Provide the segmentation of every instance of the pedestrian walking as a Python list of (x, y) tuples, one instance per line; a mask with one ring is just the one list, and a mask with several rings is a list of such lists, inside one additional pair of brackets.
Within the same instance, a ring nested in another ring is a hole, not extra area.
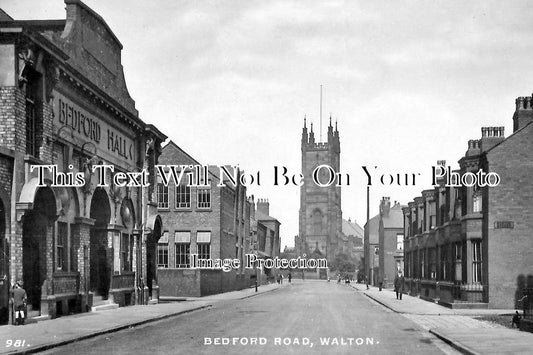
[(516, 325), (517, 326), (515, 327), (520, 328), (520, 322), (521, 318), (517, 310), (516, 312), (512, 319), (512, 328), (514, 328), (515, 323)]
[(23, 281), (18, 281), (15, 285), (12, 292), (12, 301), (15, 321), (15, 325), (24, 325), (26, 316), (25, 309), (26, 308), (27, 296), (26, 292), (23, 287)]
[(405, 279), (401, 271), (395, 276), (394, 283), (394, 287), (396, 294), (396, 298), (400, 300), (402, 300), (402, 295), (404, 291)]
[(289, 271), (288, 276), (288, 282), (291, 283), (292, 277), (292, 275)]
[(381, 276), (378, 276), (378, 281), (379, 291), (382, 291), (383, 281)]

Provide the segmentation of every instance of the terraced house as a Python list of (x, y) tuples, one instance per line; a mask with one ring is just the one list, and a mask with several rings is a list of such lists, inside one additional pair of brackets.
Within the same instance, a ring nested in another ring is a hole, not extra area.
[[(531, 297), (533, 285), (533, 245), (531, 237), (533, 232), (533, 184), (530, 179), (533, 168), (533, 123), (532, 97), (518, 97), (516, 101), (516, 107), (513, 119), (513, 134), (505, 139), (503, 127), (485, 127), (481, 129), (481, 138), (469, 141), (466, 153), (459, 161), (459, 169), (454, 170), (462, 176), (468, 172), (476, 174), (480, 171), (497, 173), (500, 178), (499, 185), (491, 187), (481, 183), (452, 186), (444, 178), (438, 179), (436, 187), (424, 191), (404, 208), (405, 258), (406, 283), (410, 293), (454, 307), (485, 307), (507, 309), (524, 307), (524, 301)], [(531, 316), (526, 300), (526, 318)]]

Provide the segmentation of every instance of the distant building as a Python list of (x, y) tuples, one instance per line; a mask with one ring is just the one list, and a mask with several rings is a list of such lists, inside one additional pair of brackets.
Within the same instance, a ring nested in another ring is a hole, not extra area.
[(365, 226), (364, 232), (365, 241), (364, 245), (365, 255), (365, 269), (368, 271), (366, 276), (370, 283), (377, 286), (380, 279), (383, 283), (383, 287), (392, 287), (392, 283), (396, 274), (403, 269), (403, 219), (402, 206), (397, 202), (391, 207), (389, 197), (383, 197), (380, 202), (379, 209), (380, 213), (371, 218)]
[[(250, 212), (251, 206), (246, 196), (246, 188), (241, 185), (235, 187), (228, 180), (223, 187), (216, 186), (219, 182), (218, 167), (210, 167), (209, 173), (210, 185), (206, 187), (192, 187), (184, 180), (178, 187), (172, 182), (167, 188), (160, 180), (157, 187), (157, 205), (164, 227), (163, 233), (157, 244), (157, 280), (162, 298), (189, 296), (199, 296), (241, 289), (249, 286), (255, 282), (252, 270), (243, 269), (245, 254), (251, 253), (250, 232)], [(159, 165), (201, 165), (172, 141), (165, 146), (159, 159)], [(220, 270), (197, 269), (189, 262), (192, 254), (197, 254), (199, 259), (231, 259), (236, 258), (241, 260), (241, 268), (227, 272)]]
[(379, 272), (383, 283), (383, 287), (393, 287), (393, 282), (396, 275), (399, 271), (403, 271), (403, 241), (404, 239), (402, 206), (397, 202), (391, 207), (389, 197), (384, 197), (380, 203), (379, 234)]
[[(258, 199), (256, 207), (254, 200), (251, 200), (251, 220), (252, 238), (251, 238), (253, 247), (252, 250), (258, 257), (263, 259), (272, 258), (280, 257), (280, 227), (281, 223), (275, 218), (270, 216), (269, 203), (268, 199)], [(273, 280), (279, 271), (276, 269), (263, 268), (263, 269), (258, 270), (257, 276), (260, 283), (264, 283), (268, 280)]]
[(355, 221), (353, 223), (350, 218), (347, 220), (343, 219), (342, 222), (341, 247), (342, 247), (341, 251), (347, 255), (355, 261), (357, 266), (359, 261), (363, 258), (363, 247), (364, 231), (362, 227), (358, 225)]
[[(499, 185), (491, 187), (475, 182), (469, 186), (454, 187), (443, 178), (437, 181), (438, 186), (424, 192), (404, 209), (405, 245), (407, 284), (411, 293), (455, 307), (484, 307), (509, 309), (522, 307), (526, 289), (533, 289), (533, 246), (531, 235), (533, 228), (533, 185), (530, 180), (533, 169), (533, 114), (531, 97), (519, 97), (516, 101), (516, 109), (513, 117), (514, 133), (505, 139), (503, 127), (482, 127), (480, 139), (469, 141), (466, 153), (459, 161), (459, 169), (453, 171), (462, 175), (469, 173), (477, 174), (481, 169), (486, 173), (497, 173), (500, 178)], [(441, 166), (445, 167), (445, 162), (439, 162)]]
[[(305, 122), (302, 132), (301, 148), (302, 156), (302, 173), (304, 177), (304, 183), (301, 187), (300, 194), (299, 233), (299, 244), (297, 248), (301, 255), (305, 254), (326, 257), (330, 262), (341, 249), (340, 240), (342, 232), (341, 187), (334, 183), (327, 187), (318, 186), (312, 179), (313, 173), (318, 167), (317, 174), (318, 180), (322, 183), (326, 183), (331, 176), (326, 166), (330, 167), (336, 172), (340, 172), (340, 146), (338, 130), (333, 128), (330, 117), (330, 123), (328, 127), (326, 142), (316, 142), (312, 124), (309, 134)], [(320, 277), (326, 277), (325, 271)], [(325, 167), (319, 168), (322, 164)]]

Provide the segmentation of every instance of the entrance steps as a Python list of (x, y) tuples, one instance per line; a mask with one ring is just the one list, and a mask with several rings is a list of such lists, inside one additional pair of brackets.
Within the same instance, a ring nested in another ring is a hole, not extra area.
[(110, 310), (118, 308), (119, 306), (118, 304), (114, 303), (110, 300), (109, 299), (105, 300), (100, 296), (96, 296), (96, 294), (93, 298), (93, 305), (91, 308), (91, 312), (96, 312)]
[(49, 315), (40, 315), (40, 310), (33, 310), (31, 305), (27, 305), (27, 314), (25, 323), (27, 324), (36, 323), (40, 321), (47, 320), (51, 319)]

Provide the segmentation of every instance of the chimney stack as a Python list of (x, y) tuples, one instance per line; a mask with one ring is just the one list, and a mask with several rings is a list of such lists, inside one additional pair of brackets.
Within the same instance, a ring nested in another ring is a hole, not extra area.
[(480, 152), (484, 152), (490, 149), (501, 142), (505, 139), (504, 132), (504, 127), (482, 127), (482, 137), (480, 141)]
[(382, 197), (382, 199), (380, 203), (380, 215), (384, 217), (386, 217), (389, 215), (390, 209), (390, 197)]
[(513, 118), (513, 132), (515, 132), (533, 121), (532, 97), (518, 97), (515, 101), (516, 105), (516, 109)]
[(269, 203), (268, 199), (258, 199), (257, 206), (257, 211), (258, 211), (264, 215), (269, 216)]

